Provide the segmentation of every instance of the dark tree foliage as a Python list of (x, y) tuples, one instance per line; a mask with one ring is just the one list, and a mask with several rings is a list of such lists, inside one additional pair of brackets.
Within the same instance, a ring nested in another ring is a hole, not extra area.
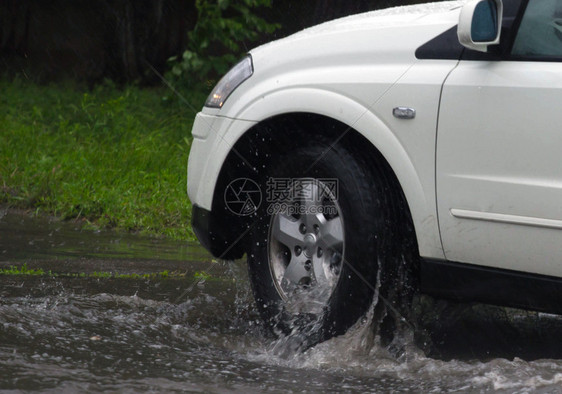
[(110, 78), (120, 82), (137, 80), (144, 81), (154, 80), (155, 76), (149, 65), (162, 72), (169, 57), (181, 53), (187, 43), (187, 32), (194, 26), (196, 17), (193, 1), (177, 0), (99, 0), (95, 1), (79, 0), (1, 0), (0, 5), (0, 72), (24, 72), (28, 77), (38, 80), (55, 80), (62, 77), (68, 77), (95, 82), (104, 78)]
[[(0, 73), (20, 73), (37, 80), (55, 80), (69, 77), (94, 83), (108, 77), (118, 82), (139, 81), (145, 83), (157, 82), (154, 69), (162, 74), (169, 65), (168, 59), (173, 56), (180, 56), (187, 50), (195, 51), (188, 38), (203, 41), (193, 30), (196, 25), (198, 12), (195, 0), (0, 0)], [(242, 39), (244, 43), (254, 45), (285, 36), (306, 27), (339, 17), (380, 8), (424, 2), (419, 0), (271, 0), (272, 7), (254, 7), (252, 15), (270, 23), (279, 23), (282, 27), (274, 31), (265, 27), (253, 40)], [(225, 55), (224, 48), (210, 45), (209, 49), (217, 47), (220, 53), (209, 53), (209, 57)], [(258, 5), (263, 1), (245, 0), (243, 4)], [(222, 4), (235, 0), (216, 0)], [(232, 53), (233, 59), (239, 55)]]
[(339, 17), (353, 14), (365, 11), (388, 6), (388, 3), (392, 3), (392, 1), (381, 1), (357, 0), (353, 1), (323, 0), (317, 0), (314, 12), (314, 22), (318, 23), (330, 20)]

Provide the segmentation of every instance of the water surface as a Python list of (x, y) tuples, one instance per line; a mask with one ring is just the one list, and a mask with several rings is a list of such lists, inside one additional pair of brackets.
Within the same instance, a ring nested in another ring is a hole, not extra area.
[[(371, 334), (371, 320), (368, 316), (347, 334), (319, 345), (303, 353), (291, 351), (288, 338), (273, 338), (263, 327), (252, 301), (244, 262), (216, 262), (197, 245), (138, 236), (84, 230), (77, 224), (5, 213), (0, 220), (0, 266), (27, 264), (59, 272), (117, 271), (121, 273), (175, 271), (183, 274), (172, 278), (145, 280), (102, 278), (0, 276), (0, 389), (81, 392), (193, 391), (198, 392), (323, 392), (327, 391), (360, 392), (403, 391), (418, 392), (562, 392), (562, 322), (555, 316), (480, 305), (458, 305), (425, 297), (419, 301), (420, 317), (418, 332), (405, 332), (395, 348), (382, 348)], [(206, 271), (205, 281), (194, 274)]]

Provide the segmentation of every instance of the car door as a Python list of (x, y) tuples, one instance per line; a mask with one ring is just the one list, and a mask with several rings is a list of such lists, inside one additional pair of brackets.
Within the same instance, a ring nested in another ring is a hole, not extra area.
[(529, 0), (520, 20), (510, 49), (502, 60), (461, 60), (446, 80), (443, 88), (438, 129), (436, 163), (436, 182), (439, 223), (445, 257), (451, 261), (550, 275), (562, 276), (562, 0)]

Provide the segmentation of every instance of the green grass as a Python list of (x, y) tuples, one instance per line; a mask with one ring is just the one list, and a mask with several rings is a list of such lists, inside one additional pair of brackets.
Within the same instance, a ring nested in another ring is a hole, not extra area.
[(189, 223), (191, 208), (186, 192), (186, 166), (191, 140), (191, 128), (196, 109), (201, 107), (205, 94), (194, 92), (187, 96), (192, 108), (178, 100), (163, 102), (162, 97), (170, 93), (163, 88), (148, 88), (128, 87), (120, 89), (111, 84), (105, 84), (92, 89), (80, 88), (74, 84), (52, 85), (39, 85), (19, 79), (11, 81), (0, 79), (0, 204), (58, 216), (64, 219), (82, 219), (95, 226), (169, 236), (178, 239), (194, 239)]
[[(107, 279), (134, 279), (138, 280), (178, 278), (185, 278), (185, 273), (177, 272), (178, 271), (170, 272), (166, 270), (159, 272), (141, 274), (135, 273), (122, 274), (117, 272), (96, 271), (88, 273), (84, 272), (78, 273), (58, 273), (50, 271), (46, 271), (41, 268), (36, 269), (27, 267), (27, 263), (20, 266), (11, 266), (8, 268), (0, 268), (0, 276), (43, 276), (69, 278), (84, 278)], [(200, 279), (196, 274), (193, 278)]]
[(45, 270), (41, 268), (29, 268), (26, 263), (20, 266), (12, 266), (5, 268), (0, 267), (0, 277), (4, 276), (11, 277), (15, 276), (20, 277), (38, 276), (56, 278), (79, 278), (102, 279), (120, 279), (143, 280), (174, 279), (180, 279), (191, 278), (197, 281), (232, 281), (232, 278), (224, 278), (216, 277), (204, 271), (197, 271), (193, 274), (188, 274), (184, 272), (176, 271), (171, 272), (167, 270), (157, 272), (138, 274), (140, 273), (125, 273), (102, 271), (72, 273), (66, 272), (54, 272), (50, 270)]
[(45, 275), (45, 271), (40, 268), (38, 269), (28, 268), (26, 264), (25, 264), (20, 267), (16, 266), (11, 266), (8, 268), (0, 268), (0, 275), (11, 276), (40, 276)]

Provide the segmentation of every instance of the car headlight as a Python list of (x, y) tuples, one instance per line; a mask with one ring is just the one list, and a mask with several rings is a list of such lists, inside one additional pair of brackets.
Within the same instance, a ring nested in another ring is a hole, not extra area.
[(222, 77), (209, 96), (206, 101), (205, 106), (215, 108), (221, 108), (226, 100), (235, 89), (253, 74), (253, 66), (251, 56), (249, 55), (231, 69), (224, 77)]

